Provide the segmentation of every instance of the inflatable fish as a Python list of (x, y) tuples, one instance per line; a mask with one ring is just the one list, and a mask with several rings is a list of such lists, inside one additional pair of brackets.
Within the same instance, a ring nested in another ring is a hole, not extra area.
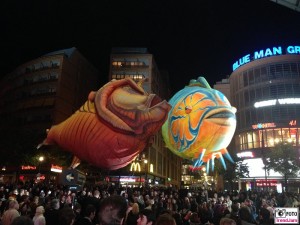
[(199, 167), (206, 163), (207, 171), (209, 171), (210, 167), (214, 170), (214, 159), (219, 158), (223, 166), (226, 169), (225, 161), (223, 155), (229, 160), (233, 162), (232, 158), (226, 149), (230, 142), (234, 134), (236, 126), (236, 118), (235, 116), (236, 110), (227, 99), (224, 94), (210, 87), (205, 78), (200, 77), (196, 80), (191, 80), (188, 86), (178, 92), (170, 99), (169, 103), (173, 107), (169, 112), (167, 121), (163, 124), (162, 131), (163, 137), (167, 148), (180, 157), (193, 161), (194, 167)]
[(129, 164), (145, 147), (150, 137), (154, 135), (161, 127), (167, 118), (167, 115), (171, 107), (165, 100), (161, 101), (159, 97), (154, 94), (147, 94), (143, 89), (141, 84), (136, 84), (131, 78), (127, 78), (120, 80), (113, 80), (105, 85), (96, 92), (90, 92), (88, 100), (82, 107), (66, 120), (59, 124), (52, 127), (48, 132), (47, 137), (38, 147), (43, 145), (56, 144), (62, 148), (72, 153), (76, 156), (72, 166), (74, 168), (74, 164), (78, 164), (77, 158), (80, 160), (85, 161), (97, 167), (112, 170), (121, 168)]

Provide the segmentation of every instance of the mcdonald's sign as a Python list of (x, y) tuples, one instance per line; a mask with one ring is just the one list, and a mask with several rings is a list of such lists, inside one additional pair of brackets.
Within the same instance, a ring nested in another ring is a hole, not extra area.
[(140, 172), (141, 171), (141, 167), (139, 162), (132, 162), (131, 164), (130, 171), (139, 171)]

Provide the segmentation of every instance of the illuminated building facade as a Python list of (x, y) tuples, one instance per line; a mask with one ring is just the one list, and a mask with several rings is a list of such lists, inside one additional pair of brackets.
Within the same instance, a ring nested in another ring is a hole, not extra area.
[[(279, 46), (272, 48), (264, 49), (245, 56), (240, 59), (233, 64), (233, 72), (230, 77), (230, 86), (231, 104), (237, 108), (237, 127), (234, 139), (235, 149), (239, 157), (262, 159), (264, 151), (279, 142), (292, 142), (295, 147), (295, 151), (299, 151), (300, 135), (300, 46), (289, 46), (285, 48)], [(253, 173), (252, 176), (259, 178), (260, 175)], [(273, 174), (274, 178), (278, 177), (278, 174)]]
[[(154, 93), (160, 97), (160, 98), (168, 100), (170, 95), (168, 76), (166, 72), (159, 70), (154, 59), (154, 56), (148, 52), (147, 48), (113, 48), (111, 53), (110, 62), (110, 67), (109, 80), (114, 79), (122, 79), (126, 77), (130, 77), (138, 82), (144, 79), (143, 86), (144, 90), (149, 93)], [(134, 179), (126, 177), (122, 178), (126, 184), (137, 184), (146, 182), (152, 185), (163, 185), (168, 186), (170, 185), (178, 187), (180, 186), (181, 172), (181, 158), (175, 155), (166, 148), (160, 131), (157, 135), (155, 135), (149, 144), (133, 164), (128, 166), (128, 170), (132, 170), (129, 173), (137, 175), (142, 174), (142, 176), (137, 176)]]

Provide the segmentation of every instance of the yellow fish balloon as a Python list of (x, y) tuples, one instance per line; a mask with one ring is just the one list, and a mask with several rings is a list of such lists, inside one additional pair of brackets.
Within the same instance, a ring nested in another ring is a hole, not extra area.
[(230, 103), (223, 93), (211, 88), (204, 77), (200, 77), (196, 80), (191, 80), (188, 86), (178, 92), (170, 99), (169, 103), (172, 107), (168, 114), (168, 118), (162, 127), (162, 134), (167, 148), (180, 157), (193, 161), (194, 167), (200, 167), (205, 163), (208, 172), (211, 164), (212, 172), (214, 169), (214, 159), (218, 158), (226, 170), (226, 164), (223, 155), (230, 161), (234, 162), (226, 149), (230, 142), (234, 134), (236, 127), (236, 108), (232, 107)]

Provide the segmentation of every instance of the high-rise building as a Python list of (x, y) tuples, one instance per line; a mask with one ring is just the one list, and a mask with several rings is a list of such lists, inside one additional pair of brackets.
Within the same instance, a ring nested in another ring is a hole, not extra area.
[[(144, 90), (149, 93), (154, 93), (160, 97), (160, 98), (168, 100), (170, 96), (168, 73), (159, 71), (153, 55), (148, 52), (147, 48), (113, 48), (111, 53), (110, 62), (110, 67), (109, 80), (114, 79), (121, 79), (126, 77), (130, 77), (138, 82), (144, 79), (143, 86)], [(148, 183), (160, 185), (174, 185), (179, 187), (180, 183), (181, 167), (181, 158), (171, 153), (168, 149), (164, 147), (164, 142), (160, 131), (153, 138), (151, 142), (134, 162), (134, 166), (131, 167), (131, 170), (140, 168), (141, 172), (145, 172), (144, 177)], [(133, 184), (139, 182), (136, 180), (131, 180)], [(128, 182), (128, 178), (127, 180), (123, 182)]]
[[(99, 89), (99, 76), (98, 71), (74, 46), (73, 48), (65, 49), (49, 53), (35, 59), (29, 61), (21, 65), (5, 76), (0, 82), (1, 91), (0, 98), (0, 129), (3, 133), (9, 128), (21, 130), (29, 130), (40, 136), (40, 142), (46, 137), (46, 129), (65, 120), (79, 108), (87, 99), (89, 92)], [(2, 146), (0, 151), (16, 151), (14, 149), (7, 149)], [(0, 153), (5, 155), (5, 152)]]

